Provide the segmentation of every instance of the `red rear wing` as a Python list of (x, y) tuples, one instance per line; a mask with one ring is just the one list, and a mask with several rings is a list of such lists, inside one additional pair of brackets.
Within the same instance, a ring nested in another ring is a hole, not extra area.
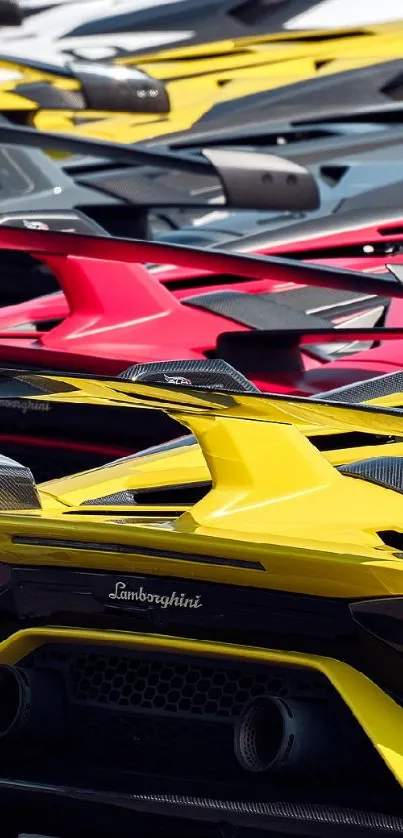
[[(70, 368), (87, 368), (90, 360), (110, 359), (120, 369), (134, 361), (147, 362), (165, 358), (205, 358), (205, 351), (216, 345), (218, 336), (229, 329), (220, 317), (183, 304), (160, 281), (157, 275), (149, 272), (141, 263), (172, 264), (186, 268), (223, 273), (238, 278), (296, 284), (356, 291), (362, 293), (403, 298), (403, 283), (391, 274), (389, 279), (356, 272), (306, 264), (276, 257), (239, 255), (169, 244), (0, 227), (0, 249), (28, 252), (47, 264), (56, 274), (68, 304), (67, 317), (49, 331), (35, 335), (33, 331), (31, 343), (22, 332), (1, 334), (1, 355), (14, 362), (31, 363), (25, 353), (36, 349), (35, 363), (45, 363), (37, 355), (37, 348), (52, 350), (45, 364), (61, 366), (54, 353), (64, 354)], [(234, 333), (245, 332), (245, 326), (235, 321), (230, 328)], [(400, 337), (399, 329), (384, 337)], [(278, 325), (272, 336), (279, 337)], [(317, 341), (311, 331), (311, 343)], [(324, 338), (327, 330), (322, 328), (321, 334)], [(76, 362), (72, 365), (73, 354)]]
[(396, 279), (380, 280), (377, 276), (358, 272), (300, 263), (278, 257), (236, 255), (216, 250), (212, 251), (164, 243), (110, 238), (7, 228), (0, 229), (0, 249), (28, 252), (46, 262), (49, 257), (56, 256), (65, 257), (69, 256), (90, 258), (132, 264), (137, 262), (174, 265), (259, 279), (271, 278), (279, 282), (290, 282), (330, 288), (363, 291), (367, 293), (403, 297), (403, 285)]

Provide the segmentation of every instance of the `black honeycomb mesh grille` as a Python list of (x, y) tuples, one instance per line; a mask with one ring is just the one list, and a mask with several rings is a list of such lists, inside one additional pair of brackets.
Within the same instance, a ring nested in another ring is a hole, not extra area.
[[(202, 784), (211, 783), (216, 790), (222, 784), (235, 795), (261, 794), (265, 797), (273, 791), (266, 776), (245, 772), (236, 758), (234, 747), (235, 722), (247, 703), (255, 697), (271, 695), (310, 702), (315, 708), (326, 707), (349, 752), (352, 729), (357, 734), (356, 723), (340, 697), (322, 674), (297, 668), (198, 658), (187, 656), (138, 653), (106, 648), (48, 645), (37, 650), (18, 663), (22, 668), (53, 672), (54, 681), (63, 684), (65, 700), (64, 739), (57, 747), (47, 745), (43, 738), (33, 743), (11, 741), (2, 745), (2, 770), (7, 776), (42, 777), (44, 782), (53, 782), (62, 771), (63, 782), (86, 785), (91, 775), (91, 785), (131, 791), (144, 782), (147, 789), (160, 787), (166, 791), (166, 781), (192, 793)], [(373, 775), (372, 748), (368, 764)], [(312, 790), (309, 782), (302, 794)]]
[(99, 657), (97, 661), (91, 656), (78, 656), (71, 668), (72, 684), (74, 698), (79, 701), (94, 700), (99, 704), (110, 704), (152, 712), (157, 711), (176, 714), (181, 711), (195, 715), (227, 717), (235, 717), (250, 698), (269, 692), (279, 694), (285, 689), (282, 679), (268, 678), (265, 673), (242, 675), (236, 670), (219, 670), (207, 665), (197, 665), (164, 661), (147, 661), (135, 660), (130, 662), (113, 657)]
[(44, 647), (29, 657), (23, 665), (37, 668), (52, 667), (63, 671), (70, 700), (75, 703), (99, 707), (108, 707), (130, 712), (199, 716), (215, 719), (233, 719), (241, 712), (245, 704), (255, 697), (267, 695), (313, 695), (330, 689), (325, 679), (315, 673), (305, 673), (280, 667), (270, 668), (244, 666), (234, 667), (208, 661), (192, 662), (184, 658), (179, 659), (175, 656), (151, 657), (107, 653), (92, 650), (80, 652), (73, 651), (68, 654)]

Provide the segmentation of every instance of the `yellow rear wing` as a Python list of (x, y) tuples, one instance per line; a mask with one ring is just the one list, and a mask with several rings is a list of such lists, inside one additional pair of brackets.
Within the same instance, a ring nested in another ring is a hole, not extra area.
[[(0, 399), (23, 398), (48, 401), (120, 407), (162, 410), (197, 433), (198, 418), (222, 418), (293, 426), (304, 433), (307, 428), (349, 432), (354, 431), (383, 435), (403, 436), (403, 411), (387, 404), (391, 398), (395, 406), (399, 401), (403, 406), (403, 375), (400, 390), (377, 398), (354, 403), (334, 402), (330, 399), (260, 393), (222, 392), (179, 384), (147, 384), (115, 378), (82, 374), (36, 373), (3, 369), (0, 373)], [(345, 391), (351, 393), (352, 387)]]
[[(291, 509), (295, 523), (306, 520), (306, 510), (314, 497), (330, 496), (343, 498), (347, 480), (307, 438), (307, 434), (351, 431), (403, 438), (403, 411), (366, 404), (362, 405), (337, 403), (309, 398), (233, 392), (219, 392), (176, 384), (147, 384), (118, 379), (47, 373), (41, 374), (3, 370), (0, 379), (0, 398), (19, 398), (103, 406), (162, 410), (191, 430), (199, 443), (212, 479), (212, 490), (187, 513), (179, 518), (174, 527), (181, 530), (201, 529), (206, 533), (215, 534), (232, 529), (239, 533), (268, 533), (271, 523), (285, 528)], [(352, 490), (358, 492), (357, 480)], [(363, 485), (363, 492), (371, 488)]]

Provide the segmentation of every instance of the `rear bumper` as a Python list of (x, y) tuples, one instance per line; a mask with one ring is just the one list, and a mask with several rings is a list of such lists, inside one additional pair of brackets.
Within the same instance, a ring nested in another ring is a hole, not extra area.
[(205, 641), (134, 633), (57, 628), (36, 628), (18, 631), (0, 644), (0, 664), (16, 665), (25, 657), (39, 648), (50, 644), (99, 647), (111, 647), (115, 649), (190, 656), (194, 658), (209, 658), (290, 667), (300, 667), (305, 670), (321, 673), (329, 682), (349, 709), (384, 762), (399, 784), (403, 787), (403, 708), (367, 677), (347, 664), (327, 657)]
[[(403, 783), (403, 709), (380, 688), (351, 666), (330, 658), (213, 642), (125, 632), (55, 628), (37, 628), (18, 631), (0, 644), (0, 664), (31, 672), (54, 660), (56, 670), (63, 658), (73, 661), (70, 668), (77, 674), (77, 661), (85, 661), (78, 675), (78, 698), (89, 698), (88, 668), (103, 655), (116, 672), (121, 671), (122, 661), (135, 661), (136, 679), (144, 673), (144, 663), (157, 661), (157, 679), (163, 679), (162, 665), (170, 674), (170, 690), (179, 668), (200, 666), (204, 679), (207, 665), (214, 674), (228, 669), (232, 673), (267, 672), (273, 685), (281, 671), (311, 683), (325, 682), (360, 733), (396, 791), (392, 796), (362, 796), (358, 774), (354, 775), (349, 798), (338, 798), (329, 782), (324, 796), (315, 786), (312, 794), (295, 796), (295, 786), (288, 800), (264, 777), (254, 785), (256, 775), (244, 774), (244, 779), (217, 785), (211, 778), (204, 783), (203, 738), (207, 740), (207, 754), (214, 760), (214, 739), (217, 735), (219, 753), (222, 729), (228, 731), (230, 719), (220, 719), (216, 729), (206, 717), (200, 726), (200, 718), (189, 713), (185, 733), (191, 741), (191, 762), (202, 761), (194, 775), (203, 781), (197, 787), (184, 772), (161, 779), (157, 770), (151, 780), (145, 742), (143, 763), (129, 779), (129, 787), (121, 787), (112, 767), (100, 784), (83, 781), (79, 763), (68, 776), (59, 770), (44, 775), (35, 765), (33, 773), (25, 772), (25, 762), (21, 765), (21, 741), (17, 742), (13, 765), (5, 749), (0, 777), (0, 794), (22, 795), (29, 807), (34, 800), (39, 807), (66, 804), (81, 805), (98, 817), (99, 807), (105, 807), (118, 817), (136, 817), (152, 831), (155, 819), (162, 819), (167, 835), (176, 834), (177, 824), (187, 820), (194, 837), (204, 834), (202, 824), (211, 824), (213, 836), (223, 823), (239, 828), (253, 827), (263, 832), (278, 831), (290, 835), (361, 835), (363, 831), (384, 835), (403, 834), (403, 820), (400, 816), (401, 787)], [(150, 748), (160, 747), (159, 734), (163, 738), (162, 749), (172, 747), (172, 713), (162, 710), (141, 711), (139, 726), (150, 724), (153, 729)], [(115, 696), (101, 717), (103, 721), (115, 718), (114, 711), (126, 712), (119, 702), (115, 673), (109, 676)], [(96, 711), (97, 696), (93, 694), (84, 718), (91, 724)], [(128, 726), (124, 734), (135, 762), (133, 728)], [(178, 755), (183, 747), (183, 731), (178, 742)], [(110, 755), (101, 753), (107, 768)], [(358, 761), (358, 773), (367, 767)], [(42, 694), (44, 705), (48, 708), (47, 697)], [(156, 672), (153, 662), (148, 671)], [(356, 757), (351, 743), (351, 758)], [(153, 718), (159, 716), (153, 728)], [(174, 730), (174, 740), (180, 726)]]

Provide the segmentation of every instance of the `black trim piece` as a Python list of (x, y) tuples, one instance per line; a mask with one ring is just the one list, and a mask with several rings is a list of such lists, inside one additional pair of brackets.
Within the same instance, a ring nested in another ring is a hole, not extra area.
[[(99, 503), (99, 509), (96, 505), (90, 509), (72, 509), (62, 513), (65, 515), (77, 515), (88, 516), (88, 514), (106, 517), (113, 514), (113, 523), (137, 523), (139, 518), (143, 519), (143, 517), (170, 520), (180, 516), (184, 512), (193, 504), (182, 504), (181, 508), (167, 511), (166, 506), (160, 505), (155, 509), (151, 509), (147, 507), (146, 511), (140, 510), (133, 510), (133, 507), (120, 509), (120, 507), (118, 512), (119, 518), (116, 518), (114, 514), (110, 512), (107, 507)], [(136, 518), (136, 511), (138, 517)]]
[[(197, 579), (197, 571), (190, 579), (172, 575), (129, 572), (118, 573), (115, 569), (99, 570), (56, 567), (52, 565), (13, 565), (9, 567), (10, 574), (0, 589), (0, 619), (6, 627), (7, 636), (28, 626), (49, 626), (98, 631), (126, 631), (189, 638), (327, 656), (344, 662), (365, 674), (383, 689), (393, 689), (396, 694), (403, 695), (403, 688), (399, 665), (386, 660), (382, 648), (375, 654), (361, 645), (361, 633), (350, 612), (351, 597), (343, 599), (255, 587), (253, 576), (245, 586)], [(160, 566), (160, 571), (172, 573), (172, 568)]]
[(24, 536), (12, 536), (12, 543), (29, 545), (82, 550), (140, 555), (158, 558), (172, 559), (178, 561), (183, 561), (221, 566), (228, 566), (236, 568), (246, 568), (265, 572), (265, 568), (259, 561), (237, 560), (204, 555), (190, 554), (161, 550), (154, 548), (145, 548), (121, 544), (117, 544), (75, 541), (66, 539), (55, 539)]
[[(355, 627), (349, 611), (350, 599), (338, 599), (254, 587), (250, 578), (248, 587), (199, 579), (165, 575), (107, 570), (75, 569), (38, 565), (11, 565), (11, 577), (0, 592), (0, 614), (14, 615), (22, 628), (28, 619), (30, 624), (63, 625), (96, 629), (103, 628), (136, 631), (157, 631), (178, 636), (190, 636), (274, 648), (290, 649), (318, 654), (328, 654), (357, 665), (355, 649)], [(200, 604), (192, 608), (177, 607), (176, 601), (165, 608), (157, 601), (162, 597), (182, 596)], [(116, 598), (109, 595), (114, 592), (120, 593)], [(147, 596), (140, 596), (141, 589)]]
[(397, 836), (403, 833), (403, 819), (395, 815), (336, 806), (326, 806), (314, 803), (284, 802), (256, 800), (250, 801), (229, 800), (181, 794), (149, 793), (136, 794), (78, 787), (2, 777), (0, 783), (1, 791), (20, 791), (26, 799), (27, 795), (42, 795), (45, 799), (54, 797), (97, 806), (111, 807), (115, 810), (127, 810), (132, 813), (152, 815), (181, 819), (191, 823), (223, 824), (238, 829), (251, 827), (272, 834), (273, 828), (289, 835), (309, 836), (314, 834), (323, 838), (330, 836), (347, 836), (370, 834)]

